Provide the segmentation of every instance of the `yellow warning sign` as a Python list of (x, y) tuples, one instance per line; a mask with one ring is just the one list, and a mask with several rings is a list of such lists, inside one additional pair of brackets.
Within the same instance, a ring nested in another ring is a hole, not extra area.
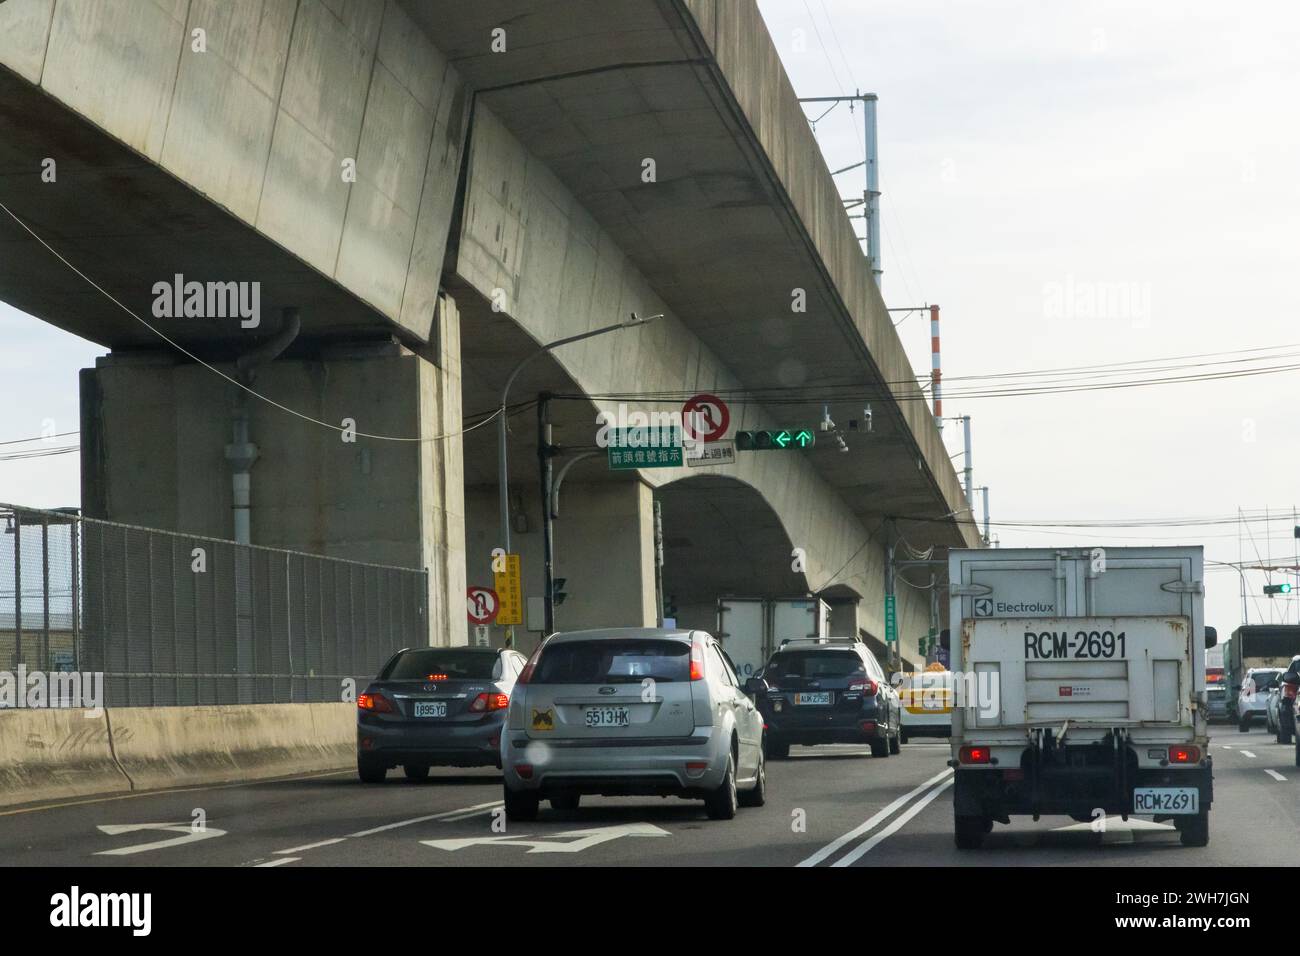
[(501, 625), (519, 625), (523, 623), (523, 600), (522, 595), (520, 554), (506, 554), (505, 559), (505, 571), (494, 572), (494, 588), (499, 599), (499, 609), (494, 622)]

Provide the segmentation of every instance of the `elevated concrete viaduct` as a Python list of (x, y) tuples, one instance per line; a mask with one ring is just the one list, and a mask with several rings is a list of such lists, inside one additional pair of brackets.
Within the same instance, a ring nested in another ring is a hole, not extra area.
[[(712, 628), (719, 596), (821, 594), (836, 604), (835, 627), (883, 638), (884, 549), (899, 537), (918, 548), (976, 542), (952, 467), (771, 40), (750, 0), (483, 0), (10, 0), (0, 6), (0, 201), (102, 289), (96, 290), (10, 218), (0, 213), (0, 299), (112, 350), (82, 377), (83, 504), (89, 515), (229, 537), (238, 388), (194, 359), (237, 377), (234, 361), (276, 336), (284, 307), (297, 308), (302, 328), (279, 356), (257, 368), (250, 387), (283, 407), (248, 401), (252, 541), (430, 569), (433, 642), (464, 642), (464, 583), (486, 583), (497, 535), (495, 422), (456, 435), (494, 410), (508, 370), (542, 344), (637, 313), (663, 319), (563, 348), (530, 364), (510, 393), (514, 403), (551, 391), (558, 444), (590, 448), (599, 412), (675, 410), (696, 390), (727, 397), (734, 429), (816, 424), (825, 405), (841, 425), (872, 407), (873, 431), (847, 434), (846, 454), (825, 441), (807, 452), (741, 453), (735, 465), (611, 473), (599, 456), (577, 463), (564, 485), (556, 534), (557, 574), (569, 580), (559, 626), (655, 621), (653, 507), (658, 498), (665, 523), (664, 593), (677, 595), (682, 623)], [(525, 405), (511, 413), (511, 479), (527, 594), (541, 594), (534, 412)], [(179, 276), (191, 282), (259, 282), (260, 322), (234, 315), (157, 317), (155, 286)], [(927, 598), (900, 587), (897, 605), (906, 658), (930, 618)], [(345, 442), (345, 418), (363, 435)]]

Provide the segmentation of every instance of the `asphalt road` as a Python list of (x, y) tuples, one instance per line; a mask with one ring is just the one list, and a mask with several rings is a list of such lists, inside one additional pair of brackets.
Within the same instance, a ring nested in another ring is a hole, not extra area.
[[(1009, 826), (997, 825), (980, 852), (958, 852), (951, 836), (951, 779), (946, 742), (913, 741), (896, 757), (872, 758), (867, 750), (850, 747), (793, 748), (790, 760), (770, 762), (767, 806), (742, 810), (734, 821), (709, 821), (700, 803), (658, 798), (586, 798), (575, 813), (543, 809), (536, 823), (500, 825), (501, 776), (495, 770), (434, 770), (428, 781), (413, 784), (396, 772), (384, 786), (362, 785), (352, 770), (292, 779), (99, 798), (0, 811), (0, 866), (158, 866), (541, 865), (788, 866), (961, 865), (1204, 866), (1300, 863), (1300, 777), (1291, 746), (1278, 745), (1260, 727), (1247, 734), (1217, 726), (1211, 735), (1216, 777), (1209, 847), (1183, 848), (1171, 827), (1137, 819), (1110, 821), (1104, 834), (1065, 818), (1018, 819)], [(192, 826), (200, 813), (205, 827)]]

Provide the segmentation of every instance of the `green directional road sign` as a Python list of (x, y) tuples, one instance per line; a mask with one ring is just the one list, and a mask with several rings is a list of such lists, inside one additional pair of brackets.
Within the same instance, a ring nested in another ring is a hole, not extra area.
[(886, 643), (894, 643), (898, 640), (897, 629), (895, 599), (895, 595), (890, 594), (885, 596), (885, 617), (886, 639)]
[(607, 448), (609, 469), (614, 470), (678, 467), (684, 466), (681, 433), (676, 426), (651, 427), (615, 429), (611, 431)]
[(772, 450), (786, 450), (812, 447), (815, 443), (815, 435), (811, 430), (804, 428), (785, 429), (742, 431), (737, 432), (735, 438), (737, 451)]

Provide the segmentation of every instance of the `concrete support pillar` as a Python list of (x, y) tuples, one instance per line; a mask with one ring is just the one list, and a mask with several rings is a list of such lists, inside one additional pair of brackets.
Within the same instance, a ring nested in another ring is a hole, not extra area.
[[(640, 482), (618, 481), (582, 484), (566, 479), (562, 489), (561, 515), (554, 523), (555, 577), (565, 579), (566, 600), (556, 608), (557, 630), (620, 626), (655, 626), (656, 618), (654, 580), (653, 499), (651, 490)], [(469, 550), (466, 562), (470, 585), (492, 586), (491, 551), (497, 544), (498, 505), (495, 486), (480, 486), (466, 491)], [(540, 528), (540, 503), (531, 483), (523, 484), (519, 498), (527, 530), (512, 533), (512, 548), (520, 554), (525, 602), (536, 611), (542, 594), (542, 548)], [(543, 635), (540, 613), (527, 614), (524, 625), (516, 628), (516, 648), (527, 653)], [(493, 628), (492, 643), (501, 644), (501, 628)]]
[[(319, 346), (310, 359), (282, 358), (260, 368), (252, 388), (274, 401), (316, 419), (343, 427), (350, 418), (358, 431), (425, 441), (344, 440), (344, 433), (303, 420), (253, 397), (248, 401), (249, 435), (260, 451), (251, 473), (250, 543), (391, 566), (428, 569), (430, 641), (435, 644), (466, 643), (463, 482), (460, 438), (429, 440), (461, 429), (458, 322), (453, 301), (445, 297), (440, 308), (443, 334), (436, 355), (422, 358), (390, 342)], [(159, 352), (144, 356), (109, 355), (82, 373), (82, 501), (86, 516), (224, 539), (234, 537), (232, 474), (224, 452), (230, 439), (233, 386), (199, 365), (178, 363)]]

